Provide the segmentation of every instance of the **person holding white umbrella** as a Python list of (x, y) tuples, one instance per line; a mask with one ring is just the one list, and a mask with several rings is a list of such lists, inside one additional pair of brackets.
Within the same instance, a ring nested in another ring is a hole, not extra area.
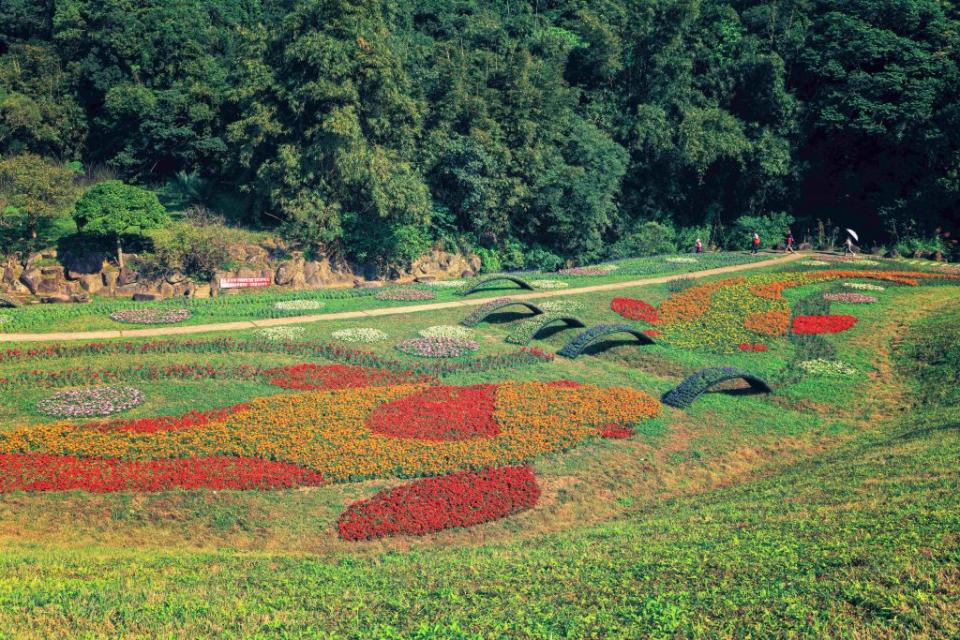
[(853, 241), (855, 240), (859, 243), (859, 238), (857, 233), (854, 230), (847, 228), (846, 231), (848, 235), (845, 244), (845, 255), (856, 255), (854, 249)]

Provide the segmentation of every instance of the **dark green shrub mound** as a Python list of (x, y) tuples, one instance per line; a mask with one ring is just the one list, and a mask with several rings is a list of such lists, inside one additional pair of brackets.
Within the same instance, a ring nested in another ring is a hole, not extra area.
[(499, 275), (486, 278), (465, 289), (460, 294), (466, 296), (476, 292), (482, 289), (488, 284), (503, 281), (512, 282), (522, 289), (530, 290), (534, 290), (533, 286), (521, 278), (507, 275)]
[(552, 324), (560, 322), (564, 323), (569, 327), (584, 327), (586, 326), (582, 321), (575, 317), (570, 315), (559, 313), (546, 313), (534, 317), (519, 324), (514, 331), (509, 334), (505, 341), (514, 344), (525, 345), (535, 338), (543, 329)]
[(662, 396), (662, 402), (673, 407), (682, 409), (691, 406), (696, 399), (716, 385), (729, 380), (742, 379), (748, 383), (752, 389), (758, 392), (768, 393), (772, 392), (771, 387), (761, 379), (740, 369), (728, 367), (708, 368), (699, 371), (690, 376), (679, 385)]
[(585, 349), (606, 339), (610, 336), (621, 333), (625, 333), (635, 336), (640, 344), (655, 344), (654, 340), (646, 334), (630, 325), (622, 324), (613, 325), (601, 324), (592, 327), (574, 337), (557, 354), (573, 359), (582, 354)]
[(490, 301), (479, 306), (460, 323), (468, 327), (475, 327), (485, 320), (489, 315), (514, 305), (524, 306), (534, 312), (534, 314), (542, 314), (546, 312), (543, 309), (534, 303), (510, 298), (498, 298), (498, 299)]

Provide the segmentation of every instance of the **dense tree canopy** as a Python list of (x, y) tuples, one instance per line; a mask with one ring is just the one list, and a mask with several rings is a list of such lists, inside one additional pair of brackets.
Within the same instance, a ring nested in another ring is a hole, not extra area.
[(618, 248), (649, 243), (647, 221), (694, 229), (724, 226), (743, 216), (789, 213), (806, 229), (820, 217), (868, 229), (881, 241), (880, 229), (955, 230), (960, 201), (960, 28), (956, 3), (932, 0), (417, 0), (6, 0), (0, 4), (0, 154), (31, 153), (108, 168), (124, 179), (159, 185), (179, 172), (198, 176), (234, 198), (230, 217), (277, 226), (307, 249), (338, 251), (363, 259), (410, 257), (438, 237), (467, 237), (476, 246), (508, 251), (519, 246), (542, 261), (599, 258)]

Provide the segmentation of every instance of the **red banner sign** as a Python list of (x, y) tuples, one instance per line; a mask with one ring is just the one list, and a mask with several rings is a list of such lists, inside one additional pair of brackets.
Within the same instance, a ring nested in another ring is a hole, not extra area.
[(237, 277), (233, 278), (220, 278), (219, 288), (223, 289), (252, 288), (261, 287), (266, 287), (272, 285), (272, 279), (268, 277)]

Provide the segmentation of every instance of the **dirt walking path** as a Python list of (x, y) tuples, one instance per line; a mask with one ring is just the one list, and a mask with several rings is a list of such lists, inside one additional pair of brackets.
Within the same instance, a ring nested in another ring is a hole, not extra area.
[[(30, 342), (88, 340), (153, 337), (195, 334), (201, 333), (244, 330), (256, 328), (350, 319), (356, 319), (433, 311), (452, 308), (477, 306), (504, 296), (497, 296), (427, 304), (392, 307), (359, 311), (308, 315), (270, 319), (145, 329), (55, 333), (22, 333), (0, 334), (0, 342), (25, 343)], [(602, 291), (611, 291), (647, 285), (664, 283), (683, 278), (699, 278), (754, 269), (788, 263), (805, 256), (799, 252), (759, 262), (747, 263), (688, 273), (684, 273), (568, 289), (555, 290), (508, 295), (513, 299), (526, 300), (574, 295)]]

